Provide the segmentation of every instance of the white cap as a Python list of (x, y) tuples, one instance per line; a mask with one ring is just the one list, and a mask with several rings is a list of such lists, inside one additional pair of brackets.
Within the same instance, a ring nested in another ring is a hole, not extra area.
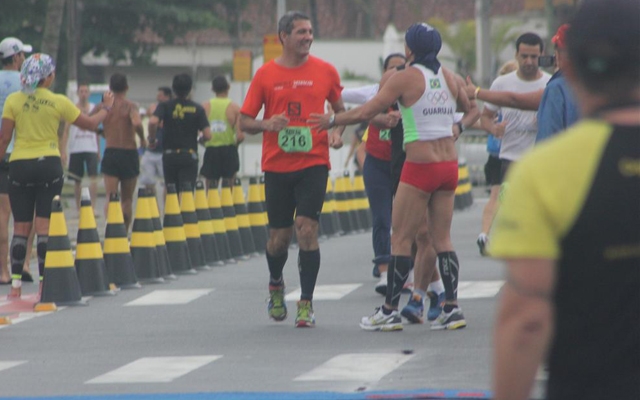
[(7, 58), (21, 52), (30, 53), (33, 49), (31, 45), (25, 44), (17, 38), (13, 37), (8, 37), (0, 42), (0, 58)]

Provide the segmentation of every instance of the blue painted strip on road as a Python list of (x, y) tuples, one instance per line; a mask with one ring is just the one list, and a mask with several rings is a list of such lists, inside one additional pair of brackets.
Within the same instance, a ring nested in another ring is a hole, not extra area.
[(485, 400), (491, 398), (491, 392), (482, 390), (441, 390), (423, 389), (425, 390), (401, 391), (384, 391), (349, 393), (325, 392), (286, 392), (281, 393), (255, 392), (229, 392), (207, 393), (174, 393), (152, 394), (129, 394), (95, 395), (56, 396), (36, 397), (11, 397), (11, 399), (38, 400), (158, 400), (251, 400), (259, 399), (264, 400), (401, 400), (420, 399), (425, 400), (429, 399), (450, 400)]

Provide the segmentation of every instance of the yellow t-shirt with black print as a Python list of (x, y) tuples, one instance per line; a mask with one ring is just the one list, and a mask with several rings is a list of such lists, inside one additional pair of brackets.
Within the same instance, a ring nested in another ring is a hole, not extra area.
[(599, 388), (639, 390), (640, 368), (640, 126), (611, 125), (603, 121), (585, 120), (553, 139), (540, 145), (514, 165), (507, 176), (509, 187), (496, 219), (488, 250), (492, 256), (507, 259), (548, 259), (556, 261), (556, 285), (553, 293), (555, 332), (549, 358), (549, 398), (592, 398), (587, 395)]
[(44, 88), (39, 88), (32, 94), (26, 94), (22, 92), (15, 92), (8, 96), (3, 111), (2, 117), (15, 121), (15, 144), (9, 161), (32, 159), (49, 156), (60, 156), (58, 136), (58, 127), (61, 120), (71, 123), (75, 122), (81, 112), (66, 96), (54, 93)]

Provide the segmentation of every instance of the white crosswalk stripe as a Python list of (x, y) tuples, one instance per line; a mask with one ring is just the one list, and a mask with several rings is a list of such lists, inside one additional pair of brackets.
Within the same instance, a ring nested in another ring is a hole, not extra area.
[(504, 284), (504, 281), (461, 281), (458, 286), (458, 299), (468, 299), (491, 298), (495, 297)]
[(186, 304), (208, 294), (214, 290), (212, 289), (185, 289), (181, 290), (156, 290), (137, 299), (125, 304), (125, 306), (145, 306), (168, 305), (179, 305)]
[[(313, 296), (314, 300), (339, 300), (358, 288), (363, 284), (335, 284), (333, 285), (317, 285), (314, 291), (314, 295)], [(301, 292), (299, 288), (285, 295), (285, 301), (295, 301), (300, 299)]]
[(335, 357), (314, 369), (295, 378), (294, 381), (347, 381), (370, 382), (378, 381), (391, 372), (412, 358), (413, 355), (398, 354), (390, 353), (365, 353), (355, 354), (342, 354)]
[(27, 361), (0, 361), (0, 371), (6, 370), (23, 364), (27, 363)]
[(194, 370), (202, 367), (221, 358), (221, 355), (210, 355), (208, 356), (174, 357), (149, 357), (141, 358), (122, 367), (92, 379), (85, 383), (89, 384), (133, 383), (165, 383), (170, 382)]

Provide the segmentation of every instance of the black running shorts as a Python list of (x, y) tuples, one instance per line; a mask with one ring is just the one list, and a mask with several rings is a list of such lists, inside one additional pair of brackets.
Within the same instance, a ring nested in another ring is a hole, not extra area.
[(195, 190), (195, 183), (197, 178), (198, 168), (198, 156), (196, 152), (188, 152), (175, 153), (167, 153), (163, 154), (163, 168), (165, 183), (165, 185), (174, 184), (179, 192), (181, 191), (184, 183), (189, 183), (191, 186), (191, 190)]
[(116, 177), (121, 180), (127, 180), (139, 176), (140, 166), (138, 151), (135, 149), (128, 149), (108, 148), (105, 149), (101, 165), (101, 170), (103, 174)]
[(36, 216), (42, 218), (50, 218), (52, 201), (55, 196), (61, 194), (63, 183), (63, 171), (60, 157), (55, 157), (10, 161), (9, 166), (9, 196), (13, 217), (16, 222), (33, 222), (34, 209)]
[(501, 173), (502, 164), (499, 158), (493, 155), (489, 155), (489, 157), (484, 167), (486, 185), (491, 186), (501, 185), (502, 181), (502, 171)]
[(265, 192), (267, 213), (270, 227), (275, 229), (291, 227), (294, 222), (293, 215), (307, 217), (317, 221), (322, 209), (327, 186), (328, 170), (326, 165), (310, 167), (299, 171), (285, 173), (271, 172), (265, 172)]
[(83, 178), (86, 165), (87, 176), (92, 177), (97, 176), (98, 167), (98, 160), (97, 153), (89, 152), (82, 152), (78, 153), (74, 153), (70, 154), (69, 163), (69, 179), (76, 181), (80, 181)]
[(210, 180), (218, 180), (221, 178), (232, 178), (239, 170), (240, 165), (239, 161), (238, 148), (234, 145), (228, 145), (230, 146), (211, 147), (207, 147), (204, 155), (203, 164), (200, 170), (200, 174)]

